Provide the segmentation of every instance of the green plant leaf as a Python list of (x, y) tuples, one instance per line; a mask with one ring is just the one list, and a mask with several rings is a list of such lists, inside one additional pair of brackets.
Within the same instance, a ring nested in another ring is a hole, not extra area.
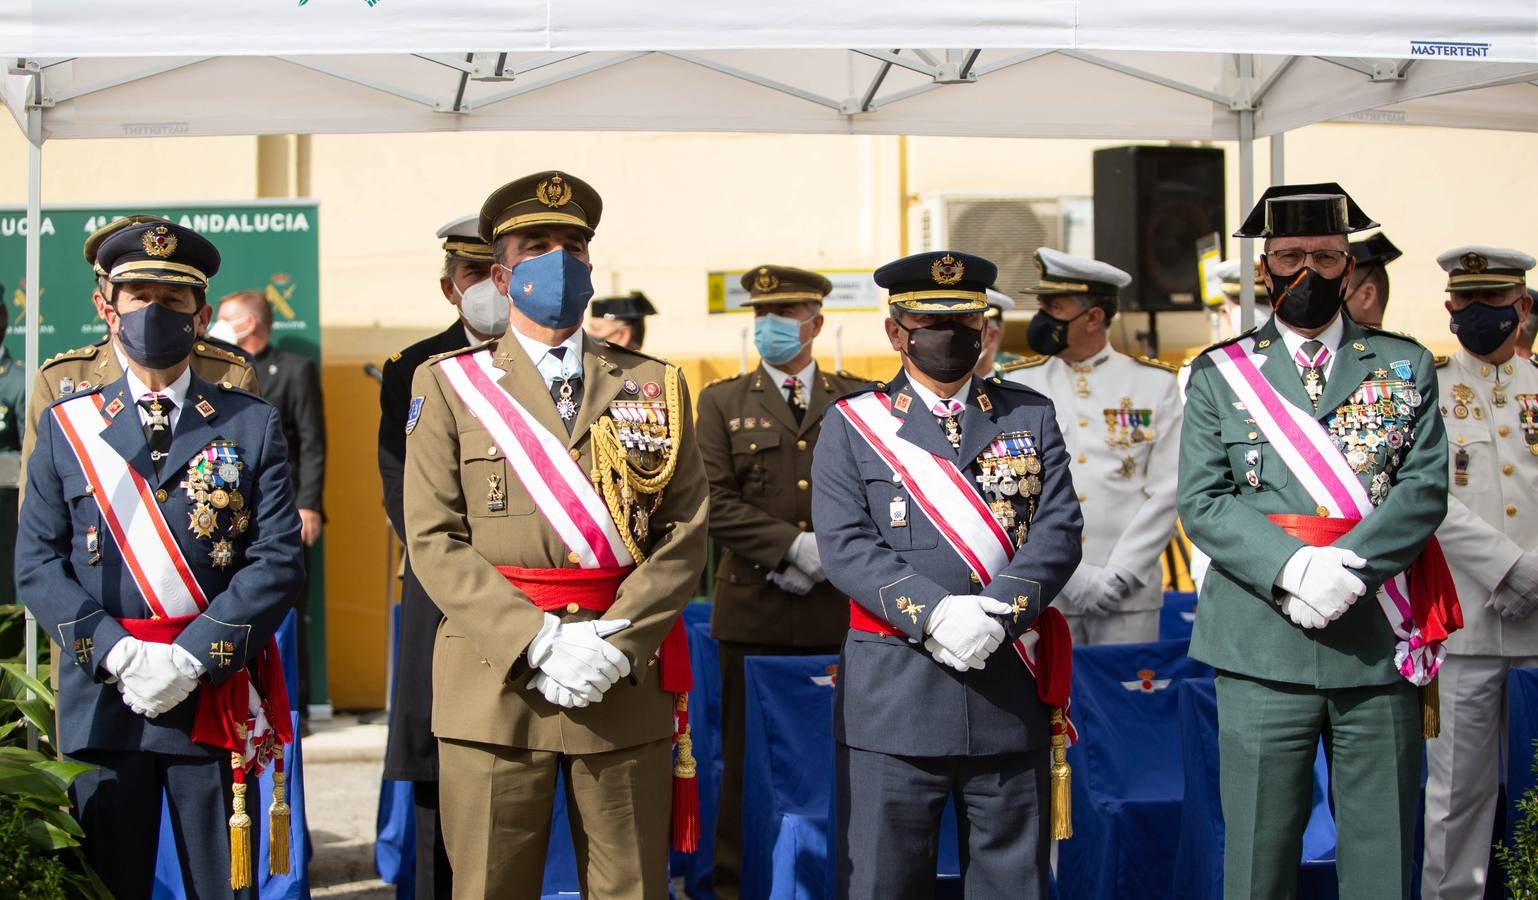
[(23, 687), (30, 689), (38, 697), (46, 700), (51, 707), (53, 700), (53, 694), (46, 684), (39, 680), (28, 675), (24, 665), (12, 662), (2, 662), (0, 666), (0, 670), (3, 670), (7, 679), (13, 679)]
[(67, 787), (79, 776), (97, 769), (95, 765), (69, 760), (46, 760), (35, 764), (36, 768), (48, 773), (59, 780)]
[(21, 766), (10, 763), (0, 763), (0, 795), (37, 799), (51, 806), (64, 806), (68, 804), (68, 796), (63, 786), (55, 777), (43, 771), (26, 766)]
[(34, 845), (44, 850), (55, 851), (75, 846), (79, 843), (71, 835), (44, 819), (38, 819), (29, 823), (27, 829), (28, 837)]

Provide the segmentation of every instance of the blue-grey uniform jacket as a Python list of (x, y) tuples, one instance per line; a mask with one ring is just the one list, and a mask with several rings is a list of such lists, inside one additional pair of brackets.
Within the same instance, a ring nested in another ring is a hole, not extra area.
[[(147, 482), (170, 530), (209, 604), (175, 641), (207, 667), (206, 681), (220, 682), (247, 664), (276, 630), (304, 582), (303, 551), (288, 469), (288, 454), (277, 413), (267, 402), (240, 389), (208, 383), (193, 374), (161, 474), (156, 477), (145, 432), (125, 378), (60, 400), (53, 405), (102, 402), (102, 436)], [(27, 461), (28, 488), (21, 512), (16, 557), (18, 595), (61, 650), (59, 685), (60, 750), (69, 754), (85, 749), (138, 750), (193, 756), (225, 754), (189, 740), (197, 693), (153, 721), (131, 711), (101, 664), (113, 645), (128, 634), (118, 620), (148, 618), (152, 615), (100, 511), (84, 472), (51, 407), (39, 425), (36, 448)], [(211, 534), (196, 537), (190, 525), (195, 506), (186, 488), (188, 469), (211, 445), (234, 455), (240, 466), (236, 489), (249, 519), (237, 524), (234, 503), (216, 510)], [(226, 565), (215, 565), (215, 544), (227, 540), (234, 549)]]
[[(904, 374), (887, 385), (856, 391), (884, 390), (893, 401), (892, 414), (905, 420), (896, 434), (914, 445), (955, 462), (970, 480), (983, 473), (978, 458), (989, 453), (1001, 436), (1033, 446), (1040, 465), (1041, 488), (1025, 542), (986, 588), (981, 585), (890, 469), (835, 405), (828, 410), (814, 457), (812, 511), (822, 564), (830, 580), (863, 608), (906, 635), (894, 638), (852, 629), (844, 642), (835, 699), (835, 736), (841, 742), (863, 750), (913, 756), (974, 756), (1022, 752), (1048, 743), (1048, 709), (1038, 701), (1034, 681), (1012, 647), (1002, 645), (980, 670), (958, 672), (934, 660), (923, 648), (926, 624), (941, 599), (950, 594), (984, 594), (1015, 606), (1018, 612), (1000, 617), (1010, 642), (1025, 632), (1057, 594), (1080, 561), (1082, 520), (1052, 402), (1033, 390), (995, 378), (975, 379), (957, 399), (966, 399), (959, 451), (952, 449), (937, 418), (918, 399)], [(1027, 491), (1010, 498), (1020, 522), (1028, 515)], [(892, 503), (905, 499), (906, 525), (895, 526)]]

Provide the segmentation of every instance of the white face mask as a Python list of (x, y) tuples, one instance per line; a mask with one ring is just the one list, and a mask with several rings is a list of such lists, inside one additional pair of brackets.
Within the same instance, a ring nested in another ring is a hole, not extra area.
[(507, 330), (510, 317), (510, 302), (507, 296), (498, 292), (491, 278), (485, 278), (461, 292), (457, 284), (452, 285), (460, 298), (459, 308), (462, 319), (470, 328), (481, 335), (500, 336)]
[(233, 325), (226, 320), (217, 319), (206, 329), (206, 337), (232, 344), (238, 343), (240, 338)]

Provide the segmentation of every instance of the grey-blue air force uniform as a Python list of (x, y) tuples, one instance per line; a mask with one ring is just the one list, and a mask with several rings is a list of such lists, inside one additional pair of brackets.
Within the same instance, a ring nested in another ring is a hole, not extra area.
[[(894, 400), (893, 414), (904, 419), (897, 436), (955, 463), (971, 479), (980, 473), (976, 460), (1002, 434), (1025, 432), (1035, 436), (1043, 486), (1026, 541), (988, 587), (982, 587), (922, 510), (908, 498), (906, 526), (892, 527), (891, 500), (907, 495), (884, 462), (835, 406), (829, 408), (814, 456), (812, 510), (823, 566), (835, 585), (906, 638), (852, 630), (844, 641), (835, 698), (835, 733), (838, 763), (839, 895), (856, 898), (923, 898), (933, 890), (940, 819), (947, 799), (954, 796), (967, 898), (1045, 897), (1050, 833), (1047, 829), (1049, 715), (1024, 664), (1007, 644), (994, 651), (983, 669), (957, 672), (936, 661), (923, 647), (927, 618), (945, 595), (981, 593), (1012, 603), (1023, 594), (1030, 602), (1018, 615), (1000, 618), (1011, 642), (1032, 625), (1080, 562), (1082, 519), (1051, 401), (1014, 383), (976, 379), (956, 398), (965, 400), (959, 450), (953, 450), (935, 416), (920, 403), (903, 374), (883, 389)], [(1025, 498), (1015, 497), (1020, 519), (1027, 515)]]
[[(28, 488), (22, 509), (16, 557), (18, 594), (60, 649), (58, 746), (68, 757), (103, 767), (77, 780), (73, 792), (91, 863), (120, 896), (149, 896), (154, 876), (162, 792), (167, 794), (188, 896), (229, 897), (230, 752), (194, 743), (189, 735), (200, 689), (167, 713), (150, 720), (128, 708), (102, 664), (110, 648), (127, 633), (118, 620), (152, 616), (87, 486), (86, 477), (51, 410), (40, 422), (36, 447), (28, 461)], [(290, 485), (287, 448), (276, 411), (259, 398), (235, 388), (207, 383), (194, 373), (160, 475), (156, 476), (144, 430), (126, 379), (58, 401), (90, 403), (89, 394), (100, 393), (105, 401), (103, 438), (149, 483), (171, 532), (210, 603), (175, 641), (207, 667), (204, 679), (217, 684), (245, 666), (275, 632), (305, 579), (299, 523)], [(193, 503), (179, 486), (196, 456), (215, 441), (230, 441), (243, 466), (239, 486), (251, 523), (241, 534), (230, 534), (231, 509), (220, 510), (216, 536), (234, 544), (233, 562), (221, 568), (213, 565), (212, 539), (195, 537), (189, 526)], [(265, 819), (265, 803), (247, 795), (253, 827)], [(143, 885), (142, 893), (125, 892), (119, 885)], [(108, 417), (114, 398), (122, 401), (121, 411)]]

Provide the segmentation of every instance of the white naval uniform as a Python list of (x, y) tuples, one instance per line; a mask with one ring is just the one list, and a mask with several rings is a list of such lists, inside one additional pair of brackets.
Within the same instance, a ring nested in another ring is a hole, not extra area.
[[(1174, 531), (1178, 457), (1183, 407), (1175, 373), (1163, 364), (1126, 355), (1107, 346), (1091, 357), (1073, 365), (1056, 357), (1034, 357), (1008, 366), (1005, 377), (1039, 391), (1054, 401), (1058, 421), (1071, 459), (1071, 471), (1083, 512), (1083, 555), (1080, 573), (1098, 577), (1098, 569), (1109, 564), (1131, 573), (1140, 582), (1123, 599), (1117, 611), (1105, 616), (1082, 616), (1065, 604), (1058, 607), (1067, 615), (1075, 644), (1133, 643), (1157, 640), (1164, 585), (1160, 558)], [(1080, 396), (1081, 377), (1089, 396)], [(1123, 420), (1133, 424), (1123, 432)]]
[[(1524, 398), (1538, 410), (1538, 368), (1517, 356), (1498, 366), (1482, 362), (1460, 348), (1438, 371), (1441, 410), (1447, 430), (1450, 492), (1447, 516), (1436, 534), (1454, 576), (1465, 626), (1446, 641), (1448, 655), (1439, 673), (1441, 737), (1428, 741), (1423, 898), (1483, 898), (1487, 880), (1499, 774), (1506, 757), (1506, 679), (1508, 668), (1538, 665), (1538, 614), (1516, 622), (1504, 619), (1489, 605), (1497, 588), (1520, 555), (1538, 546), (1538, 461), (1520, 424)], [(1507, 397), (1504, 407), (1496, 406), (1491, 398), (1499, 385)], [(1458, 485), (1461, 450), (1468, 483)]]

